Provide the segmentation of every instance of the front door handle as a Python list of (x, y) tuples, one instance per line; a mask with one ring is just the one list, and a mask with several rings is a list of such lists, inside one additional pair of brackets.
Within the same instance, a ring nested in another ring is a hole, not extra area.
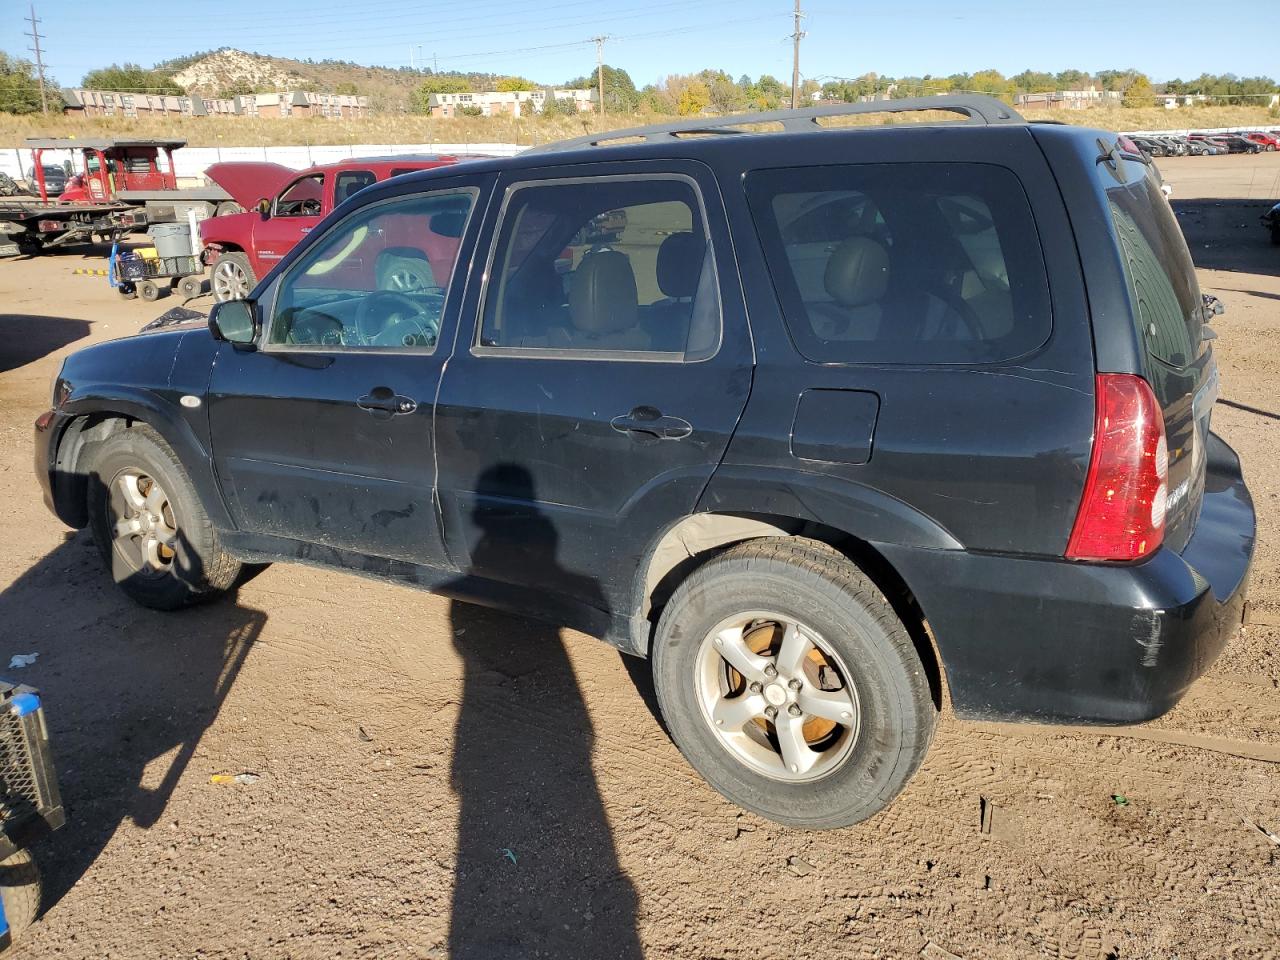
[(689, 436), (693, 431), (692, 423), (677, 417), (665, 416), (656, 408), (648, 406), (639, 406), (627, 414), (613, 418), (610, 422), (612, 428), (619, 432), (646, 435), (662, 440), (679, 440)]
[(368, 394), (358, 399), (355, 404), (360, 408), (368, 412), (377, 419), (387, 419), (393, 416), (413, 413), (417, 408), (417, 402), (411, 398), (395, 394), (389, 387), (376, 387)]

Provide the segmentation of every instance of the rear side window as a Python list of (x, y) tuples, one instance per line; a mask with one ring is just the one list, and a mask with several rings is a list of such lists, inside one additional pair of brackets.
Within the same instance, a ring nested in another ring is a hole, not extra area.
[(752, 172), (747, 179), (748, 198), (791, 335), (805, 357), (822, 362), (934, 363), (981, 363), (1011, 359), (1041, 346), (1051, 331), (1051, 310), (1046, 271), (1029, 202), (1016, 176), (1004, 167), (974, 163), (904, 163), (778, 169)]
[(373, 172), (366, 170), (355, 170), (351, 171), (344, 171), (336, 175), (334, 191), (334, 200), (335, 206), (340, 204), (360, 190), (375, 183), (377, 179)]
[(1200, 339), (1201, 299), (1193, 265), (1181, 231), (1168, 204), (1151, 177), (1145, 176), (1140, 180), (1108, 190), (1109, 207), (1115, 227), (1118, 246), (1135, 305), (1135, 318), (1150, 355), (1165, 363), (1181, 369), (1194, 361)]
[(477, 350), (495, 349), (532, 355), (562, 353), (601, 358), (625, 354), (649, 354), (653, 360), (699, 360), (714, 354), (720, 339), (720, 303), (712, 255), (698, 196), (691, 181), (674, 175), (532, 183), (515, 189), (506, 203), (494, 251)]

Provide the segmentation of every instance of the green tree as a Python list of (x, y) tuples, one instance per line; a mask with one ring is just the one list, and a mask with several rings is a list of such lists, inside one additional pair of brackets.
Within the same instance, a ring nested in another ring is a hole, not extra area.
[(82, 87), (95, 90), (129, 92), (147, 94), (183, 95), (186, 91), (173, 80), (167, 72), (144, 68), (137, 64), (127, 62), (121, 65), (113, 65), (88, 72), (82, 80)]
[(1010, 77), (1010, 81), (1018, 92), (1031, 93), (1054, 92), (1058, 87), (1054, 75), (1040, 71), (1026, 70), (1021, 73)]
[(357, 86), (351, 81), (337, 83), (334, 88), (334, 93), (341, 95), (358, 95), (359, 92)]
[(988, 69), (975, 72), (970, 79), (971, 87), (973, 91), (1000, 97), (1010, 97), (1013, 92), (1013, 84), (996, 69)]
[(521, 92), (534, 90), (536, 86), (533, 82), (521, 77), (510, 76), (501, 78), (495, 84), (495, 90), (499, 92)]
[(431, 95), (439, 93), (459, 93), (472, 91), (472, 84), (465, 76), (454, 74), (434, 74), (426, 77), (410, 94), (410, 108), (412, 112), (424, 114), (429, 112), (429, 103)]
[[(19, 114), (33, 113), (42, 110), (38, 79), (33, 66), (30, 62), (10, 56), (0, 50), (0, 112)], [(51, 109), (61, 109), (62, 102), (55, 83), (46, 76), (46, 89)]]
[[(606, 110), (613, 113), (634, 112), (639, 108), (641, 99), (632, 79), (626, 70), (605, 64), (602, 69), (605, 103)], [(565, 88), (597, 90), (599, 82), (599, 77), (594, 67), (589, 73), (566, 82)]]
[(1150, 107), (1155, 105), (1155, 92), (1149, 79), (1144, 74), (1137, 74), (1124, 90), (1123, 103), (1124, 107), (1135, 108)]
[(748, 107), (748, 96), (736, 82), (727, 74), (722, 71), (704, 70), (698, 76), (708, 88), (711, 108), (722, 115), (742, 111)]
[(1091, 82), (1090, 76), (1083, 71), (1072, 69), (1066, 69), (1055, 75), (1055, 89), (1060, 90), (1078, 90), (1086, 88)]
[(553, 89), (547, 88), (544, 92), (542, 115), (547, 116), (576, 116), (579, 111), (575, 101), (571, 98), (555, 98)]

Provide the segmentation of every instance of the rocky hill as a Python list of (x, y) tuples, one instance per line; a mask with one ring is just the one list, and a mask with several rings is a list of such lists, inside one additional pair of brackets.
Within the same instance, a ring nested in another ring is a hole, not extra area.
[(231, 49), (225, 49), (203, 56), (172, 73), (173, 80), (190, 92), (214, 95), (233, 88), (272, 89), (291, 89), (301, 87), (304, 83), (302, 76), (284, 66), (288, 62)]
[[(402, 113), (408, 109), (411, 92), (425, 80), (425, 73), (410, 69), (368, 66), (342, 61), (303, 61), (242, 51), (229, 48), (180, 58), (156, 65), (156, 69), (169, 74), (175, 82), (190, 92), (208, 96), (221, 96), (260, 91), (299, 89), (365, 95), (374, 111), (381, 113)], [(479, 88), (491, 87), (498, 77), (488, 74), (465, 74)]]

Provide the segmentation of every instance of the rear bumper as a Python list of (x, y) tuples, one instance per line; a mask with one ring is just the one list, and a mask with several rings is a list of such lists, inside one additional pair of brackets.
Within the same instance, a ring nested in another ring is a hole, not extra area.
[(1240, 626), (1255, 538), (1255, 512), (1235, 454), (1219, 437), (1210, 436), (1204, 503), (1195, 532), (1181, 554), (1163, 548), (1137, 565), (1113, 565), (881, 547), (912, 587), (939, 645), (955, 712), (964, 718), (1073, 723), (1122, 724), (1153, 719), (1172, 708), (1196, 679), (1206, 671)]

